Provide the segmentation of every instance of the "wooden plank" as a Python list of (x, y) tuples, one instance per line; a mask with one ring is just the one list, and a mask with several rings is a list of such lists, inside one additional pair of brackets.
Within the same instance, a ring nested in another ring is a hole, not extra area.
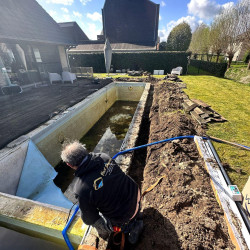
[(186, 111), (189, 112), (195, 108), (196, 106), (197, 108), (197, 104), (193, 103), (190, 99), (185, 99), (183, 103), (183, 106)]
[(212, 121), (217, 122), (224, 122), (226, 120), (219, 118), (211, 118)]
[(194, 112), (195, 112), (199, 115), (205, 114), (204, 113), (200, 108), (196, 107), (194, 110)]
[(190, 106), (189, 107), (187, 110), (189, 112), (196, 108), (197, 106), (198, 105), (194, 104)]
[(213, 112), (210, 111), (206, 109), (205, 111), (204, 109), (204, 113), (208, 115), (209, 117), (213, 117)]
[(193, 118), (198, 121), (198, 123), (202, 125), (202, 124), (206, 124), (207, 122), (207, 121), (199, 116), (196, 112), (192, 111), (190, 112)]
[(186, 112), (190, 112), (193, 117), (201, 124), (205, 124), (209, 122), (221, 122), (228, 121), (218, 113), (213, 110), (209, 105), (200, 100), (192, 99), (193, 100), (188, 99), (185, 99), (183, 103), (183, 108), (184, 108)]
[(204, 119), (209, 118), (209, 115), (205, 113), (199, 116)]
[(183, 96), (184, 97), (182, 97), (184, 101), (190, 98), (188, 96), (184, 91)]
[(213, 118), (212, 118), (209, 117), (205, 119), (207, 123), (211, 122)]
[(206, 108), (211, 106), (209, 105), (204, 102), (200, 100), (194, 99), (192, 99), (193, 102), (205, 108)]
[(221, 119), (224, 121), (227, 121), (227, 119), (222, 116), (221, 115)]
[(194, 104), (194, 102), (193, 102), (189, 99), (188, 99), (184, 101), (188, 106), (190, 106)]
[(217, 112), (213, 113), (215, 114), (214, 117), (222, 120), (223, 121), (227, 121), (227, 119), (226, 119), (218, 113)]
[(180, 88), (185, 88), (186, 90), (187, 86), (185, 83), (180, 83), (179, 81), (178, 86)]
[(213, 115), (215, 118), (220, 118), (221, 117), (218, 113), (214, 112)]

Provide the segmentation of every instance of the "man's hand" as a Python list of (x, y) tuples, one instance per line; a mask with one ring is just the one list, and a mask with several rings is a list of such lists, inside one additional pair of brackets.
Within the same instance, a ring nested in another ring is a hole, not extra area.
[(105, 218), (101, 217), (92, 225), (94, 226), (97, 231), (99, 235), (102, 239), (107, 240), (110, 234), (113, 232), (112, 227), (110, 224)]

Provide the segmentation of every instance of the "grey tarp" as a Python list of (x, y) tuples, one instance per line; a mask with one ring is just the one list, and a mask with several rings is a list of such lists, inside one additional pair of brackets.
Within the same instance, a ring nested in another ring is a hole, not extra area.
[(112, 49), (109, 41), (107, 37), (104, 48), (104, 54), (105, 62), (106, 72), (109, 73), (112, 59)]
[(54, 184), (53, 180), (57, 174), (57, 173), (54, 169), (45, 158), (32, 141), (30, 141), (29, 144), (24, 164), (19, 183), (16, 195), (17, 196), (41, 202), (62, 207), (66, 208), (70, 208), (73, 204), (66, 198), (58, 187)]

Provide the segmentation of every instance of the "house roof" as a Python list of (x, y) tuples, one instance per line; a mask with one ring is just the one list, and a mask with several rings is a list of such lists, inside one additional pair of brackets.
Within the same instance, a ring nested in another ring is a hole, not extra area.
[[(156, 50), (156, 46), (147, 46), (134, 44), (124, 43), (112, 43), (111, 45), (113, 53), (114, 52), (126, 52), (145, 51), (154, 51)], [(104, 43), (90, 43), (88, 44), (82, 44), (75, 47), (77, 48), (71, 48), (69, 52), (70, 53), (84, 53), (103, 52), (104, 50)]]
[(60, 27), (48, 13), (34, 0), (1, 0), (0, 17), (0, 39), (8, 39), (21, 41), (25, 41), (42, 42), (55, 44), (68, 45), (75, 45), (74, 39), (69, 36), (65, 35), (62, 31)]
[(73, 38), (76, 44), (82, 43), (83, 41), (87, 41), (90, 39), (87, 36), (79, 26), (76, 22), (64, 22), (62, 23), (58, 23), (61, 28), (66, 35), (67, 36), (69, 36)]

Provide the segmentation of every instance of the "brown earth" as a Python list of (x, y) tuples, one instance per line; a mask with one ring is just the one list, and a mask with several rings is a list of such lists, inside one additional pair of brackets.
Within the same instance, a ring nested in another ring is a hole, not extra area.
[[(149, 193), (143, 198), (142, 204), (142, 208), (144, 215), (144, 229), (139, 242), (135, 247), (127, 246), (127, 249), (228, 249), (235, 249), (228, 235), (228, 229), (224, 220), (223, 211), (220, 207), (211, 188), (209, 175), (204, 167), (204, 163), (198, 152), (195, 144), (192, 139), (184, 139), (162, 144), (158, 144), (147, 148), (147, 150), (141, 150), (135, 153), (133, 166), (129, 174), (140, 184), (143, 191), (156, 182), (159, 177), (166, 175), (166, 177)], [(186, 96), (183, 92), (178, 82), (159, 82), (154, 84), (154, 89), (151, 108), (150, 109), (149, 117), (145, 114), (142, 132), (138, 144), (143, 144), (183, 135), (205, 135), (205, 131), (189, 115), (184, 113), (182, 109), (182, 104), (183, 100)]]

